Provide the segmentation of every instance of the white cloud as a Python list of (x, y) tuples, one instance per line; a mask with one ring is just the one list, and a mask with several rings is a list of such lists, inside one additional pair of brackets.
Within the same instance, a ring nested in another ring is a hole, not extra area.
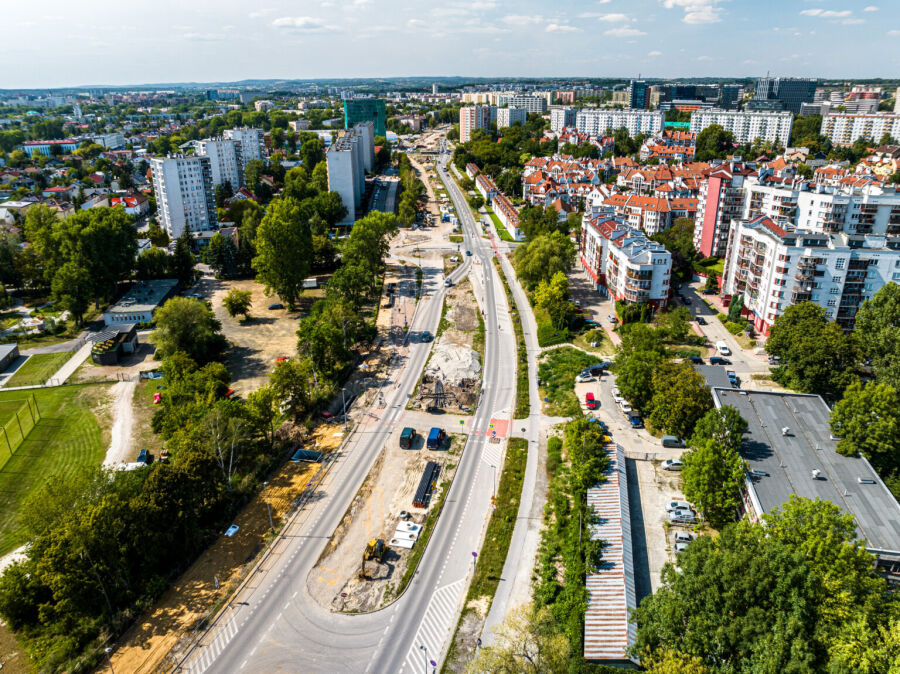
[(682, 21), (689, 24), (700, 24), (715, 23), (721, 21), (721, 8), (715, 7), (720, 0), (662, 0), (663, 6), (668, 9), (678, 8), (682, 8), (685, 13)]
[(273, 8), (262, 8), (248, 14), (249, 18), (260, 18), (275, 12), (277, 10)]
[(307, 16), (302, 16), (298, 17), (281, 17), (273, 21), (272, 25), (277, 28), (288, 29), (288, 30), (304, 32), (318, 32), (332, 29), (323, 20)]
[(603, 33), (604, 35), (614, 37), (633, 37), (646, 35), (646, 33), (637, 29), (626, 27), (621, 27), (608, 30)]
[(409, 19), (406, 23), (407, 27), (413, 29), (418, 28), (425, 25), (425, 23), (423, 20), (412, 18), (414, 19)]
[(706, 55), (702, 55), (698, 57), (697, 58), (698, 61), (710, 61), (714, 60), (710, 56)]
[(507, 15), (502, 18), (502, 21), (510, 25), (519, 26), (523, 26), (536, 24), (544, 22), (544, 18), (539, 15)]
[(826, 10), (819, 8), (814, 8), (812, 9), (803, 10), (799, 13), (802, 15), (828, 19), (845, 18), (851, 16), (852, 12), (851, 10)]
[(215, 42), (225, 40), (225, 34), (205, 33), (197, 33), (191, 32), (189, 33), (184, 33), (182, 37), (187, 40), (197, 42)]
[(865, 12), (872, 12), (879, 11), (879, 7), (872, 5), (866, 7), (862, 10)]
[(372, 2), (372, 0), (353, 0), (352, 4), (356, 7), (361, 7), (366, 5)]
[(654, 57), (663, 56), (662, 52), (658, 51), (652, 51), (647, 54), (650, 57)]
[(900, 36), (900, 30), (892, 30), (888, 31), (887, 35), (893, 37)]
[(596, 17), (598, 21), (605, 22), (626, 22), (630, 20), (626, 14), (620, 13), (609, 13), (607, 14), (598, 14)]
[(561, 24), (551, 23), (547, 25), (545, 32), (581, 32), (581, 29), (572, 26)]

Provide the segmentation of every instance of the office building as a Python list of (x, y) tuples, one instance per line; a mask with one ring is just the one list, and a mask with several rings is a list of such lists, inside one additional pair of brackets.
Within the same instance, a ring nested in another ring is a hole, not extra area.
[(172, 239), (178, 238), (186, 229), (192, 232), (211, 230), (217, 228), (217, 220), (210, 157), (198, 156), (170, 155), (166, 157), (155, 157), (150, 159), (154, 193), (156, 200), (160, 224)]
[(460, 142), (463, 143), (470, 141), (472, 132), (478, 129), (481, 129), (490, 131), (492, 112), (492, 107), (487, 105), (476, 105), (474, 106), (464, 107), (460, 109)]
[(833, 144), (847, 146), (851, 145), (860, 138), (865, 138), (875, 143), (879, 142), (885, 132), (894, 138), (900, 139), (900, 114), (885, 112), (865, 115), (842, 113), (830, 113), (823, 116), (820, 133), (828, 138)]
[(375, 136), (386, 137), (386, 112), (384, 99), (354, 99), (344, 100), (344, 127), (348, 130), (360, 123), (368, 121), (372, 122)]
[(363, 122), (341, 133), (337, 140), (333, 142), (326, 152), (326, 159), (328, 172), (329, 190), (339, 194), (348, 212), (340, 224), (352, 224), (356, 219), (357, 211), (361, 209), (365, 188), (365, 174), (368, 166), (370, 171), (374, 163), (374, 126), (372, 122)]
[(690, 129), (691, 133), (698, 133), (709, 126), (717, 124), (733, 134), (736, 143), (751, 143), (757, 139), (765, 141), (776, 141), (785, 146), (789, 144), (793, 115), (788, 112), (756, 112), (716, 110), (701, 110), (694, 111), (691, 116)]
[(207, 139), (195, 141), (194, 145), (197, 155), (209, 157), (212, 181), (214, 187), (227, 183), (231, 185), (232, 190), (236, 190), (244, 184), (244, 162), (242, 156), (241, 141), (222, 139)]
[(550, 127), (553, 132), (559, 133), (566, 129), (576, 128), (576, 110), (572, 108), (555, 108), (550, 110)]
[(642, 80), (631, 80), (628, 90), (628, 107), (632, 109), (644, 109), (648, 108), (648, 88), (646, 82)]
[(817, 80), (813, 78), (791, 78), (767, 77), (758, 79), (755, 94), (755, 101), (777, 101), (781, 103), (782, 109), (795, 114), (800, 113), (802, 103), (809, 103), (813, 102), (816, 90)]
[(244, 163), (255, 160), (264, 160), (266, 156), (265, 133), (262, 129), (249, 127), (239, 127), (241, 128), (226, 129), (223, 133), (224, 139), (239, 141), (241, 145), (241, 152)]
[(607, 131), (613, 131), (624, 127), (632, 138), (640, 133), (652, 135), (662, 132), (665, 124), (665, 113), (658, 111), (653, 112), (641, 110), (604, 110), (590, 109), (579, 111), (576, 115), (576, 127), (578, 131), (592, 135), (598, 135), (605, 136)]
[(499, 108), (497, 111), (497, 128), (511, 127), (517, 122), (524, 125), (527, 120), (527, 111), (523, 108), (507, 107), (509, 108)]

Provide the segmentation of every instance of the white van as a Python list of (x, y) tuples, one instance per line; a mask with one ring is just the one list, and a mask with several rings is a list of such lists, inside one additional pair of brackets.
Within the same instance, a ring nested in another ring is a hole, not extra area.
[(715, 345), (717, 350), (719, 354), (723, 356), (728, 356), (732, 354), (727, 344), (723, 341), (718, 341)]

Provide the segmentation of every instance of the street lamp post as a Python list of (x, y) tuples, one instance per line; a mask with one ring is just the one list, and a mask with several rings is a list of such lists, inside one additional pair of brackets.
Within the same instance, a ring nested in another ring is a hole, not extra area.
[(264, 491), (264, 497), (266, 504), (269, 521), (271, 530), (274, 531), (274, 526), (270, 506), (268, 499), (268, 495), (267, 490), (268, 481), (263, 481)]
[(428, 651), (426, 646), (420, 643), (420, 650), (424, 651), (424, 670), (425, 674), (428, 674), (428, 666), (429, 660), (428, 655)]
[(114, 670), (111, 662), (111, 658), (110, 655), (112, 651), (112, 647), (106, 647), (104, 650), (106, 655), (109, 667), (112, 674), (114, 674)]
[(346, 407), (345, 396), (345, 388), (342, 388), (342, 410), (343, 422), (345, 433), (347, 429)]

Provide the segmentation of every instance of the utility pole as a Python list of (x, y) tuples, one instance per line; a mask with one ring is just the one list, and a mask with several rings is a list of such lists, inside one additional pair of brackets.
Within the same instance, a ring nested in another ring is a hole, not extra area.
[(274, 532), (274, 526), (269, 502), (268, 497), (267, 489), (268, 481), (263, 481), (264, 491), (264, 499), (266, 503), (267, 511), (270, 524), (270, 529)]

